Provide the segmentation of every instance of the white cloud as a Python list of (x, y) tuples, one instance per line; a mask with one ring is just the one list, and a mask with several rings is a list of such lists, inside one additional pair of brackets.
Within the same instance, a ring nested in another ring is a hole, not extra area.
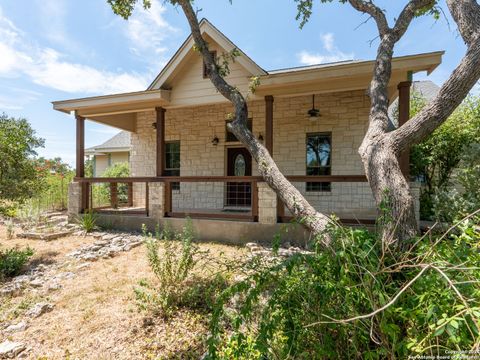
[(41, 94), (37, 92), (21, 88), (9, 86), (0, 85), (0, 112), (3, 110), (19, 110), (32, 101), (36, 100)]
[(151, 62), (158, 63), (158, 57), (162, 55), (167, 50), (163, 44), (164, 40), (180, 30), (172, 26), (165, 20), (164, 15), (166, 8), (157, 0), (151, 0), (151, 9), (145, 9), (138, 5), (133, 14), (126, 24), (125, 33), (131, 43), (130, 50), (135, 54), (144, 57)]
[(47, 87), (71, 93), (101, 94), (144, 90), (148, 83), (145, 76), (135, 73), (106, 71), (82, 64), (68, 61), (67, 56), (53, 49), (39, 46), (33, 43), (7, 18), (3, 14), (0, 7), (0, 77), (12, 77), (25, 76), (34, 83)]
[(341, 61), (351, 59), (354, 57), (354, 53), (345, 53), (340, 50), (335, 44), (334, 37), (333, 33), (320, 34), (320, 39), (325, 53), (314, 53), (304, 50), (297, 54), (297, 56), (301, 64), (307, 65), (311, 65), (323, 63), (328, 63)]

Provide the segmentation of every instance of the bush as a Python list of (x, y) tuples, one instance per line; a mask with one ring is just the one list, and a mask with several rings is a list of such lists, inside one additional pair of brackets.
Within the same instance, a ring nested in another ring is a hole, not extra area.
[(480, 174), (480, 144), (474, 144), (466, 150), (462, 158), (461, 165), (457, 171), (455, 179), (436, 193), (433, 199), (433, 209), (435, 214), (435, 218), (440, 221), (449, 222), (459, 221), (469, 214), (480, 209), (480, 188), (479, 184)]
[(255, 274), (227, 289), (220, 297), (212, 316), (208, 358), (235, 359), (365, 359), (406, 358), (411, 355), (445, 355), (445, 349), (473, 349), (479, 342), (480, 295), (479, 248), (480, 235), (478, 226), (480, 218), (462, 223), (459, 235), (446, 234), (437, 238), (423, 237), (408, 251), (395, 255), (383, 251), (380, 239), (365, 230), (331, 229), (334, 240), (334, 252), (323, 252), (317, 249), (314, 254), (297, 254), (275, 265), (259, 268)]
[(181, 233), (175, 235), (167, 226), (161, 233), (158, 228), (154, 237), (143, 228), (148, 260), (151, 269), (155, 276), (155, 283), (151, 284), (144, 280), (134, 289), (139, 309), (151, 311), (155, 314), (167, 317), (173, 314), (177, 307), (181, 306), (196, 307), (207, 307), (214, 302), (213, 297), (219, 287), (227, 287), (221, 274), (212, 281), (201, 279), (194, 274), (194, 269), (206, 253), (200, 250), (199, 246), (194, 243), (194, 233), (191, 220), (187, 219), (186, 225)]
[(26, 248), (25, 250), (21, 250), (14, 248), (4, 250), (0, 250), (0, 280), (4, 280), (5, 278), (14, 276), (19, 274), (22, 269), (34, 253), (31, 248)]
[[(93, 197), (93, 201), (96, 206), (106, 206), (110, 205), (110, 184), (106, 183), (98, 184), (92, 187)], [(107, 168), (101, 177), (129, 177), (130, 173), (129, 164), (125, 162), (126, 163), (117, 163)], [(128, 198), (128, 185), (124, 183), (117, 183), (117, 197), (119, 204), (126, 203)]]

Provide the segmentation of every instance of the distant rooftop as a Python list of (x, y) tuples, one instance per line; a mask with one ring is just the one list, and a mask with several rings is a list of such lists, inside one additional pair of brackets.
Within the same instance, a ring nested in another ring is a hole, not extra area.
[[(411, 95), (415, 94), (420, 96), (426, 100), (427, 102), (433, 99), (438, 93), (440, 89), (438, 85), (433, 82), (429, 80), (423, 81), (416, 81), (412, 82), (411, 89)], [(389, 117), (391, 120), (390, 128), (396, 128), (398, 125), (397, 120), (394, 115), (395, 111), (398, 106), (398, 97), (389, 105)]]
[(126, 131), (122, 131), (117, 134), (105, 142), (99, 145), (88, 148), (85, 151), (88, 153), (100, 152), (104, 151), (106, 152), (125, 151), (129, 151), (131, 146), (131, 141), (130, 132)]

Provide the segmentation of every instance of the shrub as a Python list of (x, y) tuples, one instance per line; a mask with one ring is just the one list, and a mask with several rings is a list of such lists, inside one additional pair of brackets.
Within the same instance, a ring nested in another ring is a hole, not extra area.
[(258, 269), (254, 274), (223, 292), (212, 316), (208, 358), (235, 359), (356, 359), (406, 358), (410, 355), (445, 355), (445, 349), (473, 349), (480, 340), (478, 329), (480, 314), (479, 230), (478, 219), (462, 223), (459, 235), (446, 234), (437, 238), (423, 237), (408, 251), (395, 255), (383, 251), (379, 238), (365, 230), (331, 229), (334, 242), (333, 252), (323, 252), (317, 249), (314, 254), (298, 254), (274, 265)]
[(480, 144), (475, 144), (466, 149), (462, 158), (461, 165), (457, 172), (455, 179), (450, 183), (444, 187), (434, 196), (433, 207), (436, 219), (440, 221), (451, 222), (458, 221), (474, 211), (480, 209), (480, 188), (479, 184), (480, 174)]
[(24, 266), (33, 255), (34, 251), (30, 248), (27, 248), (24, 250), (13, 248), (5, 250), (0, 250), (0, 280), (17, 275), (18, 275)]
[(157, 229), (155, 236), (147, 232), (145, 226), (143, 228), (148, 260), (151, 269), (155, 276), (155, 284), (151, 284), (146, 281), (140, 281), (139, 286), (134, 289), (139, 307), (144, 310), (148, 310), (153, 311), (156, 315), (168, 316), (172, 314), (176, 307), (182, 303), (182, 297), (195, 297), (194, 292), (202, 291), (200, 288), (194, 289), (190, 287), (194, 278), (193, 271), (203, 253), (194, 242), (194, 233), (192, 224), (190, 219), (187, 219), (186, 224), (181, 233), (174, 235), (168, 226), (161, 232)]
[(91, 210), (87, 210), (83, 215), (79, 216), (79, 224), (82, 229), (86, 232), (88, 233), (93, 231), (97, 229), (97, 221), (98, 217), (97, 213)]

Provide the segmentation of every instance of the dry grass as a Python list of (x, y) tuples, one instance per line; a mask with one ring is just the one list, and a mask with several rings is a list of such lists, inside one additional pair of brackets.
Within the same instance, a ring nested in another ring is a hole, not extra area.
[[(76, 272), (76, 277), (62, 282), (63, 288), (48, 294), (48, 300), (56, 305), (54, 310), (33, 320), (26, 331), (9, 336), (9, 339), (23, 342), (31, 348), (29, 356), (33, 359), (198, 359), (203, 353), (208, 321), (207, 315), (187, 309), (181, 310), (172, 318), (167, 321), (157, 318), (152, 318), (146, 313), (139, 312), (135, 304), (133, 289), (140, 279), (151, 279), (152, 275), (146, 262), (145, 248), (142, 246), (112, 258), (95, 262), (86, 268), (78, 269), (78, 263), (70, 261), (64, 266), (69, 270)], [(6, 240), (5, 228), (0, 227), (0, 246), (29, 246), (35, 249), (37, 259), (40, 257), (59, 263), (66, 261), (65, 255), (82, 244), (95, 241), (89, 237), (67, 237), (49, 242), (20, 239)], [(20, 296), (10, 299), (3, 299), (0, 308), (0, 319), (4, 320), (16, 318), (20, 319), (27, 308), (43, 297), (31, 292), (27, 292)], [(211, 244), (201, 244), (202, 249), (209, 249), (213, 257), (223, 253), (230, 258), (242, 255), (243, 250), (233, 247)]]

